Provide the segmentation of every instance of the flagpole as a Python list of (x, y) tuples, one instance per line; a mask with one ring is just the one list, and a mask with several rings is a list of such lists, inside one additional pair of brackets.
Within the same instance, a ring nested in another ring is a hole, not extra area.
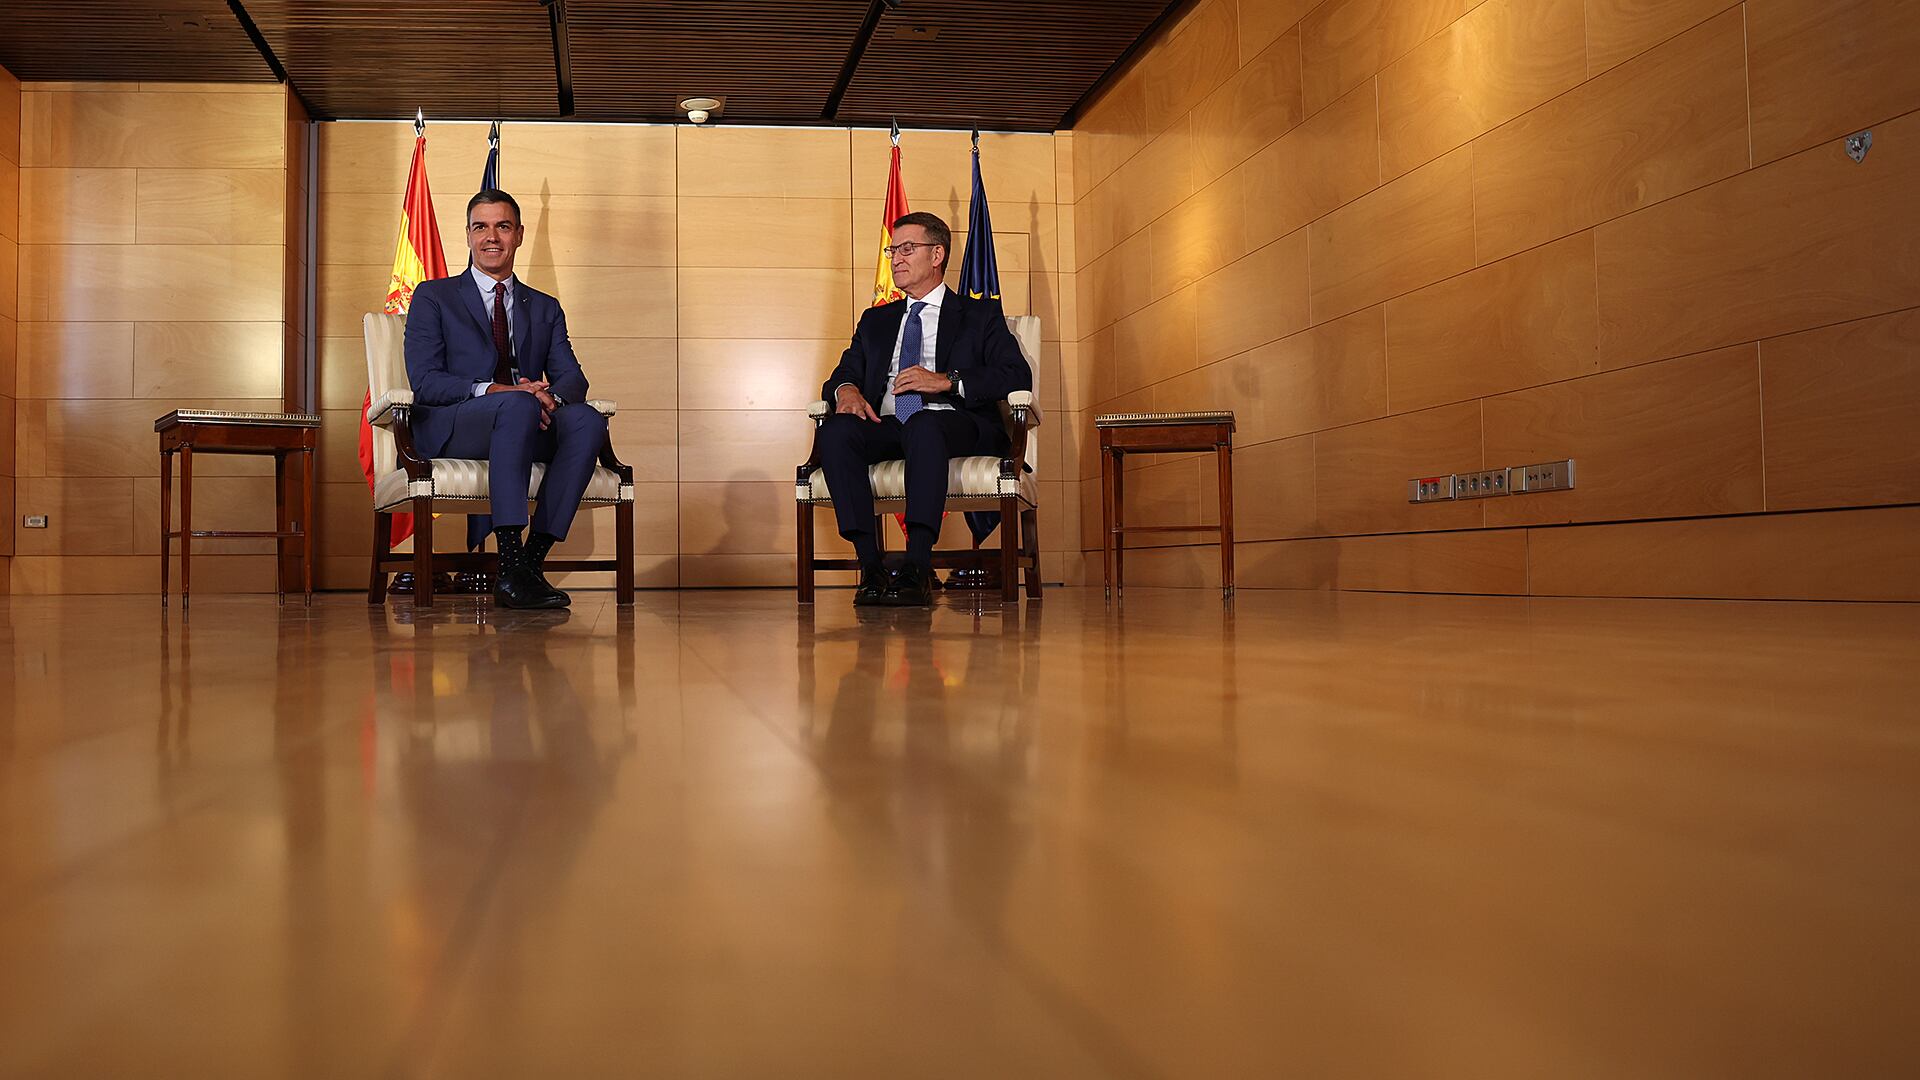
[(423, 109), (417, 109), (414, 127), (416, 138), (423, 137), (426, 124), (424, 117), (424, 113)]

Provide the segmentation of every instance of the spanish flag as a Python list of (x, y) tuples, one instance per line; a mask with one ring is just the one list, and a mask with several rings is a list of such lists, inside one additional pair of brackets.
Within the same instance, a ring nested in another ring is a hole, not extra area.
[[(406, 185), (395, 256), (384, 308), (387, 313), (406, 314), (414, 290), (422, 281), (449, 276), (431, 199), (425, 164), (426, 138), (417, 124), (415, 145)], [(366, 415), (371, 403), (369, 388), (363, 411), (358, 450), (361, 463), (371, 489), (375, 481), (372, 430)], [(410, 514), (394, 514), (389, 545), (396, 545), (411, 535), (413, 526)]]
[(892, 143), (890, 168), (877, 256), (877, 265), (872, 306), (880, 306), (903, 298), (906, 294), (893, 283), (890, 258), (886, 250), (892, 243), (892, 227), (894, 222), (909, 212), (901, 177), (901, 154), (899, 144), (899, 130), (896, 125), (891, 132)]

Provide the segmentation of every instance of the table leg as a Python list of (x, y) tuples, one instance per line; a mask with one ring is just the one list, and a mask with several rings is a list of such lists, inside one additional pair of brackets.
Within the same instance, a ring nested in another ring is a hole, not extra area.
[[(287, 504), (287, 462), (285, 453), (274, 453), (275, 527), (277, 533), (285, 534), (290, 528), (290, 508)], [(286, 582), (285, 561), (288, 539), (285, 535), (275, 535), (275, 549), (274, 572), (276, 590), (276, 602), (283, 605)]]
[(163, 609), (168, 605), (170, 570), (171, 493), (172, 454), (163, 448), (161, 453), (160, 472), (160, 542), (162, 601)]
[(190, 606), (190, 559), (192, 538), (191, 521), (191, 499), (193, 456), (193, 448), (189, 445), (180, 448), (181, 488), (180, 518), (182, 602), (183, 612)]
[(1113, 535), (1115, 491), (1113, 474), (1116, 463), (1114, 456), (1103, 448), (1101, 453), (1102, 475), (1101, 526), (1100, 531), (1103, 561), (1103, 582), (1106, 599), (1111, 600), (1114, 587)]
[(1114, 546), (1113, 563), (1114, 574), (1113, 591), (1116, 596), (1122, 594), (1124, 587), (1124, 481), (1125, 471), (1123, 454), (1115, 454), (1113, 461), (1113, 505), (1112, 509), (1113, 519), (1112, 541)]
[(314, 513), (315, 491), (314, 448), (308, 447), (302, 451), (303, 464), (301, 533), (304, 598), (305, 605), (311, 605), (314, 589)]
[(1216, 446), (1218, 473), (1221, 537), (1222, 581), (1223, 597), (1231, 597), (1234, 593), (1234, 545), (1233, 482), (1231, 458), (1231, 443)]

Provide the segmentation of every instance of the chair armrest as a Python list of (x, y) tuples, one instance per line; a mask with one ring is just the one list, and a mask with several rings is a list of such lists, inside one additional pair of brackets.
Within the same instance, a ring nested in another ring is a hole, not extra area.
[(614, 417), (617, 412), (617, 402), (607, 399), (589, 399), (584, 403), (605, 417)]
[(817, 424), (822, 423), (830, 411), (830, 404), (823, 400), (816, 400), (809, 404), (807, 410), (808, 416)]
[(379, 398), (372, 402), (368, 410), (368, 419), (370, 424), (390, 429), (398, 422), (404, 422), (404, 413), (413, 403), (414, 395), (410, 388), (404, 389), (396, 388), (385, 393)]

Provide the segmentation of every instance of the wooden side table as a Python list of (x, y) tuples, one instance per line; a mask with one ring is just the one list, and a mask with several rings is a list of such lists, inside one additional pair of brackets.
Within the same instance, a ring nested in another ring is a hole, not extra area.
[[(163, 608), (168, 602), (171, 539), (179, 536), (183, 610), (190, 602), (190, 547), (192, 538), (274, 538), (282, 562), (286, 553), (286, 540), (299, 539), (305, 602), (310, 604), (313, 592), (313, 542), (314, 458), (321, 417), (309, 414), (255, 413), (178, 409), (156, 420), (154, 427), (159, 436), (161, 459), (161, 575)], [(276, 490), (276, 529), (271, 531), (192, 530), (191, 523), (192, 462), (195, 453), (272, 455), (275, 460)], [(289, 455), (301, 455), (301, 505), (295, 520), (285, 493)], [(180, 460), (181, 478), (180, 529), (174, 532), (171, 523), (172, 463), (176, 453)], [(276, 593), (283, 598), (287, 581), (276, 564)]]
[[(1232, 481), (1231, 453), (1235, 419), (1230, 411), (1210, 412), (1144, 413), (1114, 414), (1096, 417), (1102, 464), (1102, 536), (1106, 595), (1109, 599), (1123, 588), (1125, 533), (1130, 532), (1217, 532), (1220, 536), (1223, 597), (1231, 597), (1234, 591)], [(1216, 456), (1219, 490), (1220, 522), (1212, 525), (1125, 526), (1124, 521), (1124, 457), (1129, 454), (1199, 453), (1212, 451)]]

